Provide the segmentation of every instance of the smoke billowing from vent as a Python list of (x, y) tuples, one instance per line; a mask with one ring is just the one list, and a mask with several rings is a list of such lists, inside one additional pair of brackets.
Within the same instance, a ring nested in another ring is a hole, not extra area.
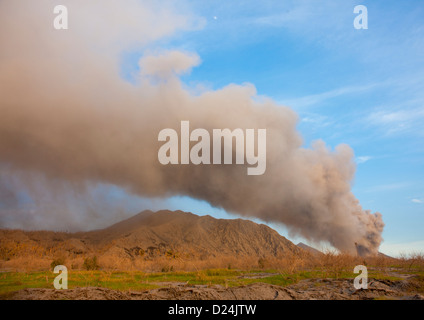
[[(351, 191), (351, 182), (356, 171), (350, 146), (340, 145), (332, 152), (319, 140), (309, 149), (301, 148), (302, 141), (296, 129), (297, 115), (290, 109), (265, 98), (258, 97), (252, 85), (229, 85), (219, 90), (205, 90), (194, 93), (183, 85), (178, 76), (201, 62), (196, 54), (170, 50), (166, 51), (148, 50), (156, 40), (169, 36), (178, 30), (197, 28), (202, 22), (190, 16), (183, 17), (169, 4), (158, 7), (152, 2), (140, 5), (138, 1), (65, 1), (70, 13), (68, 31), (57, 31), (52, 28), (54, 1), (17, 1), (0, 1), (0, 203), (0, 226), (19, 225), (28, 227), (27, 222), (42, 219), (38, 223), (58, 221), (73, 212), (65, 204), (62, 212), (36, 217), (13, 215), (13, 204), (23, 201), (19, 189), (24, 186), (40, 204), (50, 201), (53, 194), (86, 193), (96, 184), (116, 185), (135, 195), (147, 197), (165, 197), (175, 195), (185, 195), (205, 200), (211, 204), (241, 215), (282, 223), (292, 232), (314, 241), (327, 241), (340, 250), (355, 252), (355, 241), (368, 252), (375, 253), (380, 244), (383, 225), (381, 214), (364, 211)], [(161, 144), (157, 139), (159, 131), (165, 128), (179, 129), (181, 120), (188, 120), (193, 128), (203, 128), (210, 131), (215, 128), (267, 128), (267, 170), (263, 176), (246, 176), (246, 165), (160, 165), (157, 156)], [(141, 47), (145, 53), (139, 63), (140, 71), (136, 76), (136, 84), (131, 84), (120, 75), (121, 53)]]

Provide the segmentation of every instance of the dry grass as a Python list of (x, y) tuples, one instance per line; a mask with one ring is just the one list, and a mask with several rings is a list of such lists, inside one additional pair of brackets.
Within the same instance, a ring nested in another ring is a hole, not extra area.
[(181, 253), (165, 254), (151, 258), (144, 256), (129, 257), (129, 256), (111, 253), (106, 250), (97, 250), (93, 248), (88, 252), (81, 254), (70, 253), (62, 245), (65, 234), (53, 234), (57, 238), (54, 245), (41, 244), (43, 239), (39, 240), (40, 244), (27, 238), (20, 240), (9, 240), (12, 233), (7, 235), (0, 240), (0, 270), (22, 272), (51, 270), (52, 261), (63, 261), (69, 270), (82, 270), (86, 259), (96, 255), (98, 259), (98, 264), (101, 270), (120, 271), (166, 272), (187, 271), (198, 271), (210, 269), (247, 270), (277, 270), (281, 273), (290, 275), (302, 271), (319, 270), (325, 274), (338, 277), (343, 275), (347, 271), (351, 272), (356, 265), (367, 265), (380, 272), (387, 272), (392, 268), (400, 268), (412, 272), (424, 272), (424, 253), (405, 254), (396, 259), (381, 255), (374, 257), (365, 258), (329, 251), (317, 256), (305, 251), (298, 253), (286, 252), (282, 257), (263, 257), (241, 256), (197, 257), (193, 255)]
[[(98, 263), (101, 269), (114, 271), (123, 270), (133, 271), (140, 270), (148, 272), (195, 271), (210, 269), (265, 270), (280, 270), (288, 275), (299, 271), (318, 270), (335, 275), (341, 274), (346, 270), (350, 270), (357, 265), (365, 265), (370, 266), (382, 272), (388, 268), (400, 268), (412, 271), (424, 271), (424, 257), (423, 253), (417, 253), (395, 259), (381, 256), (364, 258), (341, 253), (328, 252), (316, 256), (309, 254), (293, 254), (289, 253), (281, 257), (266, 257), (258, 259), (257, 257), (238, 257), (230, 256), (212, 257), (203, 259), (162, 256), (150, 260), (142, 257), (131, 258), (112, 255), (103, 255), (98, 257)], [(33, 254), (19, 255), (7, 260), (0, 259), (0, 270), (16, 271), (21, 272), (51, 270), (51, 263), (55, 260), (63, 261), (69, 270), (83, 270), (84, 260), (92, 255), (68, 255), (64, 252), (55, 252), (55, 254)]]

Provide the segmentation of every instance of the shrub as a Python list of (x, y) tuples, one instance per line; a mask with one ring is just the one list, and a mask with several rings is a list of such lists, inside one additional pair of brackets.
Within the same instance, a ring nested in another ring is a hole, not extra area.
[(61, 258), (57, 258), (52, 261), (51, 265), (50, 265), (52, 270), (54, 270), (55, 267), (59, 265), (65, 265), (65, 258), (63, 257), (59, 257)]
[(266, 260), (263, 258), (259, 258), (258, 261), (258, 265), (260, 269), (264, 269), (266, 264)]
[(174, 267), (172, 265), (170, 266), (166, 266), (162, 267), (161, 272), (172, 272), (174, 271)]
[(83, 268), (86, 270), (98, 270), (100, 267), (97, 261), (97, 257), (95, 256), (91, 258), (89, 257), (85, 259), (84, 258)]

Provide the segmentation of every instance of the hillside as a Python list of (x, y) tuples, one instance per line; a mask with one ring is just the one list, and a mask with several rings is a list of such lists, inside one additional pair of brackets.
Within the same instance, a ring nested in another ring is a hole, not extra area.
[(82, 239), (89, 243), (102, 246), (113, 241), (115, 247), (113, 251), (117, 248), (123, 249), (127, 255), (134, 256), (142, 252), (148, 257), (169, 252), (177, 252), (184, 253), (199, 257), (219, 256), (226, 255), (267, 257), (284, 255), (284, 253), (296, 253), (300, 251), (294, 244), (266, 225), (258, 224), (248, 220), (238, 219), (217, 219), (210, 216), (198, 216), (194, 214), (178, 211), (174, 212), (168, 211), (159, 211), (155, 213), (148, 211), (144, 211), (135, 216), (104, 229), (90, 232), (82, 235)]
[(319, 255), (323, 254), (322, 252), (312, 247), (301, 242), (300, 242), (296, 245), (299, 247), (303, 249), (304, 250), (305, 250), (314, 255)]
[(151, 260), (158, 257), (189, 258), (203, 259), (226, 256), (239, 257), (249, 257), (255, 259), (299, 254), (304, 251), (279, 234), (268, 226), (241, 219), (217, 219), (210, 216), (200, 216), (190, 213), (179, 211), (174, 212), (165, 210), (157, 212), (144, 211), (130, 218), (103, 229), (86, 232), (67, 233), (43, 231), (0, 230), (0, 237), (1, 259), (8, 260), (29, 252), (47, 256), (57, 256), (58, 254), (75, 257), (83, 257), (93, 255), (119, 258)]

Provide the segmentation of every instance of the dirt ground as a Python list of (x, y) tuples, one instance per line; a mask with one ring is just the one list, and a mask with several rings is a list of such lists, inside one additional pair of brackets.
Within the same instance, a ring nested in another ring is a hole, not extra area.
[(208, 286), (194, 285), (190, 286), (179, 283), (170, 283), (168, 287), (138, 292), (129, 291), (125, 292), (103, 288), (95, 287), (78, 288), (67, 290), (41, 289), (27, 289), (18, 291), (11, 294), (6, 298), (17, 300), (175, 300), (294, 300), (359, 300), (382, 299), (424, 300), (424, 296), (416, 293), (418, 288), (413, 277), (399, 281), (381, 280), (369, 280), (368, 289), (355, 290), (352, 279), (313, 279), (303, 280), (296, 284), (285, 287), (262, 283), (257, 283), (245, 286), (227, 288), (220, 286)]

